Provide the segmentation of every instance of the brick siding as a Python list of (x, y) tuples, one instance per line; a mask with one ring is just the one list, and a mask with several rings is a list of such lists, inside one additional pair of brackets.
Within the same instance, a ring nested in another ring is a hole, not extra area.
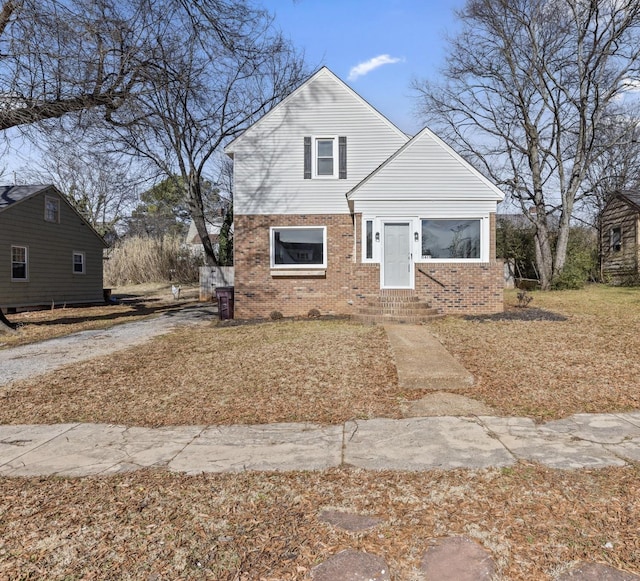
[[(279, 311), (285, 316), (306, 315), (310, 309), (317, 309), (323, 314), (353, 314), (368, 298), (378, 296), (380, 289), (380, 268), (378, 264), (361, 263), (361, 216), (339, 215), (235, 215), (234, 220), (235, 315), (239, 319), (268, 317), (272, 311)], [(415, 275), (416, 294), (430, 302), (444, 313), (465, 313), (482, 314), (502, 311), (503, 261), (495, 261), (495, 215), (491, 216), (491, 262), (487, 264), (416, 264)], [(324, 276), (271, 276), (269, 230), (273, 226), (327, 226), (327, 268)], [(354, 218), (357, 237), (354, 245)], [(428, 273), (433, 279), (420, 272), (419, 268)], [(432, 279), (444, 284), (445, 289)]]

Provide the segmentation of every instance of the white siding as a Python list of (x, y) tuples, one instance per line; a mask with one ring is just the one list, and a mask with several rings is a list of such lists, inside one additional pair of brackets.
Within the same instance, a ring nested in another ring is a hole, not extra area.
[(405, 200), (446, 200), (449, 205), (457, 200), (465, 200), (471, 202), (483, 200), (491, 200), (495, 203), (503, 198), (499, 190), (474, 169), (426, 128), (377, 171), (349, 194), (349, 200), (394, 200), (394, 204), (399, 204)]
[(496, 212), (496, 202), (492, 200), (451, 200), (437, 199), (433, 200), (359, 200), (354, 202), (354, 212), (369, 216), (415, 216), (433, 218), (469, 218), (488, 217), (490, 213)]
[[(234, 211), (239, 214), (323, 214), (350, 213), (345, 194), (409, 140), (406, 136), (326, 69), (322, 69), (304, 85), (232, 143), (226, 150), (234, 156)], [(305, 136), (347, 136), (347, 179), (303, 179), (304, 169), (303, 140)]]

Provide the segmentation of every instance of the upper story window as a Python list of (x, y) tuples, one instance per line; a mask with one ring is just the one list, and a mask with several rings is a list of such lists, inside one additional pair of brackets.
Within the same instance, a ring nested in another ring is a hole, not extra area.
[(335, 146), (335, 139), (331, 138), (322, 138), (315, 141), (315, 158), (316, 162), (315, 169), (316, 176), (323, 176), (334, 177), (334, 160), (335, 156), (334, 152)]
[(85, 274), (85, 252), (73, 251), (73, 274)]
[(613, 252), (619, 252), (622, 248), (622, 230), (620, 226), (612, 227), (610, 234), (610, 247)]
[(28, 281), (28, 248), (24, 246), (11, 246), (11, 281)]
[(346, 179), (347, 175), (347, 140), (346, 136), (335, 137), (331, 136), (321, 137), (304, 137), (304, 179), (320, 178), (331, 178)]
[(56, 197), (45, 196), (45, 220), (48, 222), (59, 223), (60, 219), (60, 199)]
[(422, 219), (422, 258), (445, 259), (481, 259), (481, 220), (477, 219), (468, 220), (464, 219)]

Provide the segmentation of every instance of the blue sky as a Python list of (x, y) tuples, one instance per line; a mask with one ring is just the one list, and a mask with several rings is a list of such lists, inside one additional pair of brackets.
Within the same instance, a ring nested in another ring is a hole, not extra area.
[[(436, 76), (445, 59), (445, 34), (456, 32), (455, 10), (463, 7), (465, 0), (255, 0), (256, 4), (262, 5), (275, 16), (275, 23), (298, 48), (304, 51), (308, 65), (317, 67), (326, 65), (365, 99), (407, 134), (416, 134), (424, 126), (416, 114), (416, 94), (411, 88), (412, 80)], [(6, 166), (5, 180), (15, 171), (27, 166), (39, 156), (26, 140), (16, 139), (14, 150), (0, 161), (0, 171)]]
[(304, 50), (307, 61), (312, 65), (326, 65), (372, 105), (404, 131), (412, 135), (422, 128), (422, 123), (415, 113), (416, 104), (415, 93), (410, 86), (412, 80), (436, 76), (445, 59), (445, 33), (455, 33), (456, 25), (454, 10), (464, 7), (464, 0), (263, 0), (263, 5), (275, 15), (276, 23), (297, 47)]

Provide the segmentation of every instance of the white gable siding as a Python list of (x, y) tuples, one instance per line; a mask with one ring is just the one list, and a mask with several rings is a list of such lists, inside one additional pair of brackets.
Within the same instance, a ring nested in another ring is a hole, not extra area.
[(413, 216), (425, 218), (475, 218), (488, 217), (490, 213), (496, 212), (496, 202), (492, 200), (461, 200), (453, 201), (438, 199), (426, 200), (359, 200), (354, 203), (354, 212), (369, 216)]
[[(325, 214), (350, 213), (345, 194), (381, 164), (409, 139), (329, 72), (323, 69), (291, 96), (259, 121), (226, 149), (234, 155), (234, 212), (246, 215), (269, 214)], [(304, 179), (304, 136), (347, 136), (347, 179)]]
[(496, 202), (502, 199), (501, 193), (475, 170), (428, 130), (425, 129), (401, 151), (351, 193), (349, 199), (355, 201), (393, 200), (398, 203), (402, 200), (414, 201), (427, 200), (434, 202), (438, 200), (446, 201), (447, 206), (455, 205), (455, 201), (467, 201), (473, 203), (480, 201), (493, 201), (493, 212)]

